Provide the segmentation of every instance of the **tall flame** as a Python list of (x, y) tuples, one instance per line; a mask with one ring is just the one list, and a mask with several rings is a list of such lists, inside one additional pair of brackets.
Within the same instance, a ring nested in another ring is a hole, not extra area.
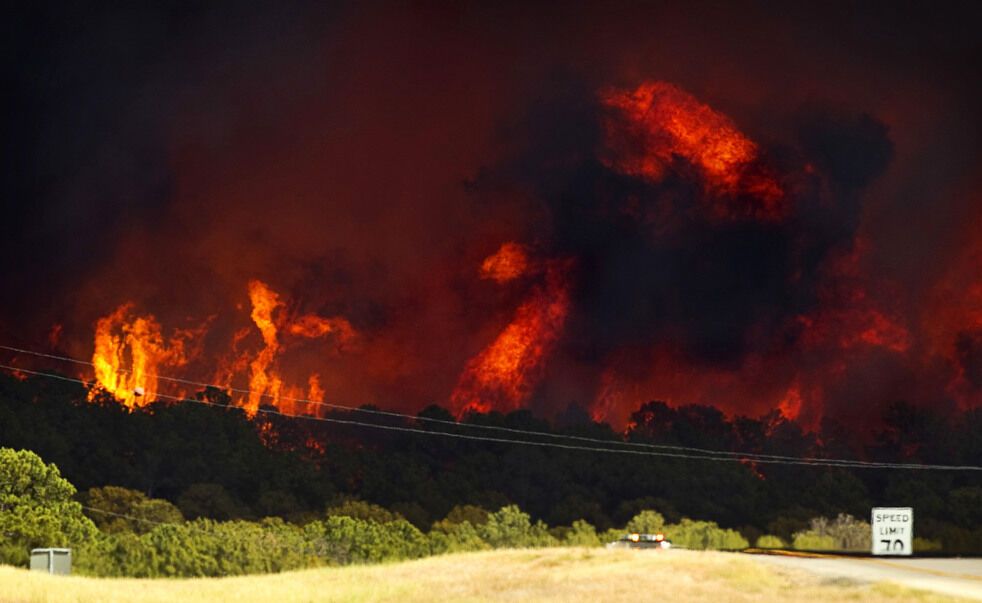
[[(233, 334), (230, 352), (212, 378), (213, 382), (230, 389), (233, 379), (244, 374), (248, 379), (248, 393), (232, 402), (253, 416), (264, 403), (288, 414), (315, 414), (325, 395), (320, 376), (317, 372), (308, 375), (306, 387), (286, 384), (276, 368), (277, 358), (286, 348), (280, 338), (316, 339), (331, 336), (339, 350), (357, 339), (357, 333), (348, 320), (341, 317), (323, 317), (308, 313), (291, 319), (279, 294), (262, 281), (252, 279), (247, 286), (251, 307), (250, 317), (261, 338), (262, 346), (257, 352), (247, 342), (256, 330), (243, 327)], [(184, 367), (198, 352), (208, 323), (197, 329), (178, 330), (170, 339), (165, 339), (160, 325), (153, 315), (139, 316), (133, 315), (133, 303), (126, 303), (97, 322), (93, 360), (96, 384), (110, 393), (130, 409), (144, 406), (158, 399), (158, 370)]]
[(309, 375), (306, 392), (302, 387), (285, 385), (283, 379), (275, 369), (274, 364), (278, 355), (284, 349), (279, 337), (284, 334), (310, 339), (322, 338), (330, 334), (334, 336), (339, 350), (356, 338), (357, 333), (348, 320), (341, 317), (326, 318), (313, 314), (306, 314), (290, 321), (278, 294), (262, 281), (252, 280), (249, 284), (249, 295), (252, 306), (251, 317), (262, 336), (264, 347), (249, 364), (249, 395), (242, 405), (250, 415), (254, 415), (262, 404), (269, 404), (288, 414), (316, 414), (316, 404), (323, 401), (324, 391), (320, 383), (320, 376), (316, 373)]
[(96, 381), (99, 386), (112, 394), (130, 409), (148, 404), (156, 399), (158, 390), (158, 368), (163, 367), (180, 367), (188, 362), (188, 344), (201, 334), (194, 331), (178, 331), (170, 341), (165, 341), (159, 324), (153, 315), (133, 316), (133, 304), (125, 303), (110, 314), (97, 321), (93, 359)]
[(530, 296), (517, 310), (513, 319), (491, 344), (468, 362), (450, 399), (454, 410), (458, 415), (470, 411), (486, 412), (493, 409), (505, 412), (518, 408), (530, 395), (541, 374), (544, 363), (561, 334), (569, 309), (569, 293), (566, 281), (567, 269), (564, 264), (554, 263), (546, 269), (545, 282), (533, 290)]
[(270, 373), (269, 369), (279, 350), (278, 334), (272, 313), (282, 306), (277, 293), (273, 291), (265, 284), (257, 280), (251, 280), (249, 284), (249, 295), (252, 306), (251, 318), (262, 335), (264, 347), (250, 364), (249, 393), (247, 402), (244, 406), (249, 415), (254, 415), (258, 409), (263, 397), (267, 395), (275, 401), (279, 399), (282, 380), (274, 373)]

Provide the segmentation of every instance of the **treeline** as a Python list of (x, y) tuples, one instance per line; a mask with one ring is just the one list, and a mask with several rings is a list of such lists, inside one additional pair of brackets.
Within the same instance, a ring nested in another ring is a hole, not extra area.
[(493, 512), (474, 506), (458, 506), (425, 533), (392, 511), (356, 500), (325, 510), (319, 517), (301, 524), (270, 517), (259, 521), (234, 520), (221, 522), (208, 519), (185, 521), (177, 508), (166, 501), (149, 498), (139, 492), (112, 486), (92, 489), (80, 496), (52, 463), (47, 465), (33, 452), (0, 448), (0, 528), (5, 536), (0, 552), (0, 563), (25, 565), (30, 548), (45, 546), (72, 547), (76, 572), (98, 576), (167, 577), (222, 576), (277, 572), (311, 567), (404, 560), (445, 553), (519, 547), (594, 546), (620, 538), (626, 531), (663, 532), (690, 549), (739, 549), (748, 543), (735, 531), (720, 528), (714, 523), (684, 519), (677, 525), (666, 524), (663, 515), (649, 510), (637, 514), (624, 529), (600, 534), (587, 521), (577, 520), (572, 525), (551, 528), (511, 504)]
[[(683, 526), (683, 515), (731, 529), (751, 545), (767, 535), (790, 547), (798, 535), (814, 531), (813, 518), (868, 517), (871, 506), (911, 506), (916, 510), (917, 534), (952, 552), (982, 551), (982, 476), (978, 472), (865, 469), (718, 461), (623, 454), (460, 439), (261, 414), (251, 421), (218, 390), (203, 391), (194, 396), (218, 407), (191, 403), (157, 404), (130, 412), (106, 395), (89, 400), (87, 390), (74, 384), (39, 378), (18, 379), (0, 376), (0, 446), (37, 451), (83, 491), (114, 484), (143, 494), (149, 500), (166, 501), (185, 519), (223, 522), (276, 517), (293, 526), (324, 520), (324, 509), (351, 499), (365, 500), (387, 509), (427, 536), (458, 507), (497, 510), (514, 504), (530, 515), (530, 522), (571, 528), (578, 519), (589, 523), (599, 534), (625, 525), (643, 509), (657, 509), (672, 525)], [(715, 408), (702, 406), (672, 407), (655, 401), (638, 408), (626, 433), (618, 433), (573, 405), (549, 424), (526, 411), (472, 415), (459, 425), (445, 409), (430, 406), (419, 415), (450, 424), (368, 413), (338, 412), (325, 417), (420, 430), (578, 445), (577, 441), (474, 429), (475, 424), (623, 442), (684, 446), (762, 454), (982, 466), (982, 409), (949, 415), (899, 402), (889, 407), (871, 433), (856, 433), (828, 419), (813, 433), (775, 413), (759, 417), (726, 417)]]

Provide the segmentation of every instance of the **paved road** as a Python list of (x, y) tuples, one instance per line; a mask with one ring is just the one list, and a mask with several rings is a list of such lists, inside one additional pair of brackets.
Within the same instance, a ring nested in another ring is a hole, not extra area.
[(801, 569), (832, 578), (852, 580), (859, 582), (880, 582), (887, 581), (914, 588), (945, 594), (982, 600), (982, 559), (940, 558), (921, 559), (889, 558), (805, 557), (770, 555), (756, 555), (756, 559), (762, 562), (790, 568)]

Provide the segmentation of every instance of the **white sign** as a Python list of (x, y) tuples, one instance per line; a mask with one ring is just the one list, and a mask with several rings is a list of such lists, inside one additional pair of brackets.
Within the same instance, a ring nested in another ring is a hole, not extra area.
[(871, 524), (872, 530), (872, 555), (912, 555), (913, 523), (913, 509), (909, 507), (895, 508), (873, 508)]

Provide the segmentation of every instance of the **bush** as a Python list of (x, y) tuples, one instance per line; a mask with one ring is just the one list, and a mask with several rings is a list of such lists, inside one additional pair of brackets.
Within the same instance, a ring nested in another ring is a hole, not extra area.
[(428, 536), (431, 553), (436, 554), (484, 550), (491, 548), (481, 537), (476, 528), (468, 521), (457, 523), (448, 523), (444, 521), (435, 523)]
[(80, 497), (84, 505), (91, 508), (85, 512), (102, 532), (115, 533), (127, 531), (140, 534), (148, 532), (156, 525), (162, 523), (179, 523), (184, 521), (184, 517), (176, 506), (166, 500), (149, 498), (141, 492), (116, 486), (108, 486), (100, 488), (92, 488)]
[(747, 548), (750, 544), (740, 533), (734, 530), (720, 528), (715, 522), (699, 521), (683, 518), (679, 524), (665, 526), (665, 534), (673, 545), (691, 549), (736, 550)]
[(659, 513), (652, 510), (643, 510), (633, 517), (626, 526), (626, 531), (630, 533), (635, 533), (654, 534), (663, 531), (665, 526), (665, 518)]
[(346, 500), (342, 504), (327, 508), (325, 512), (327, 516), (343, 516), (364, 521), (371, 521), (382, 524), (404, 519), (401, 515), (388, 510), (378, 505), (358, 500)]
[[(840, 514), (833, 520), (823, 517), (813, 518), (810, 522), (810, 529), (796, 533), (794, 537), (794, 548), (817, 550), (865, 551), (871, 550), (871, 528), (869, 523), (857, 519), (847, 514)], [(798, 541), (816, 546), (799, 546)]]
[(601, 545), (601, 541), (595, 529), (591, 524), (584, 520), (576, 520), (562, 538), (562, 543), (567, 546), (576, 546), (595, 547)]
[(473, 505), (459, 505), (452, 508), (443, 521), (453, 524), (457, 524), (467, 522), (474, 526), (483, 525), (487, 523), (490, 512), (481, 507)]
[(516, 505), (509, 505), (488, 516), (488, 521), (483, 525), (478, 527), (478, 532), (483, 540), (494, 548), (515, 547), (535, 547), (548, 546), (557, 544), (556, 540), (548, 532), (548, 528), (541, 522), (532, 523), (529, 515), (523, 512)]
[(318, 543), (319, 553), (326, 561), (337, 564), (364, 563), (415, 558), (427, 555), (431, 551), (429, 540), (416, 528), (404, 519), (400, 519), (383, 524), (375, 521), (365, 521), (342, 515), (334, 515), (321, 522), (313, 522), (304, 527), (304, 532), (307, 539)]
[(786, 544), (779, 537), (772, 535), (761, 535), (756, 542), (756, 547), (767, 549), (781, 549), (786, 547)]

